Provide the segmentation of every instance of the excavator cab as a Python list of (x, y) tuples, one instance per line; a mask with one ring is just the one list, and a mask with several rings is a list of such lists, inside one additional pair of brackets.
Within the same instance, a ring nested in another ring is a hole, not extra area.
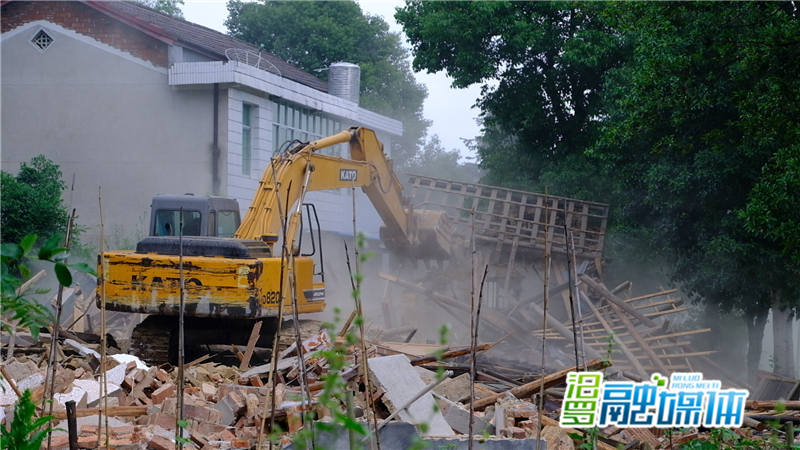
[[(238, 201), (232, 198), (211, 196), (196, 196), (192, 194), (183, 195), (157, 195), (153, 197), (151, 205), (151, 218), (149, 236), (202, 236), (233, 237), (240, 224), (240, 217)], [(181, 233), (181, 223), (183, 227)]]

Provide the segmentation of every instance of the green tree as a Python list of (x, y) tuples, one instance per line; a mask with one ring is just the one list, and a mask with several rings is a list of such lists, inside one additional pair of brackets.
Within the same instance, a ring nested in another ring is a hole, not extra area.
[(763, 169), (761, 178), (750, 193), (748, 204), (742, 214), (748, 228), (753, 233), (765, 236), (778, 242), (782, 249), (784, 254), (790, 256), (795, 262), (800, 262), (800, 211), (797, 207), (800, 203), (800, 146), (795, 146), (780, 149), (774, 157)]
[(770, 310), (782, 321), (792, 315), (798, 294), (796, 262), (786, 256), (794, 249), (795, 227), (784, 223), (796, 218), (787, 203), (794, 199), (799, 108), (800, 22), (794, 3), (718, 2), (666, 3), (656, 2), (586, 3), (520, 2), (409, 2), (395, 15), (408, 35), (413, 48), (415, 69), (446, 70), (457, 86), (484, 83), (480, 105), (484, 122), (483, 136), (477, 141), (482, 166), (490, 171), (486, 180), (519, 188), (542, 189), (546, 184), (553, 193), (612, 202), (616, 241), (630, 240), (665, 262), (673, 280), (695, 297), (729, 310), (744, 311), (750, 333), (749, 369), (757, 369), (764, 319)]
[[(482, 110), (483, 135), (478, 144), (481, 166), (488, 169), (491, 183), (517, 188), (541, 190), (547, 172), (556, 170), (574, 155), (581, 155), (597, 136), (605, 72), (625, 59), (626, 49), (603, 21), (600, 13), (608, 7), (605, 3), (549, 2), (442, 2), (409, 1), (394, 15), (404, 29), (412, 46), (415, 70), (425, 70), (432, 73), (444, 70), (453, 80), (453, 87), (465, 87), (475, 84), (483, 84), (482, 96), (477, 103)], [(569, 185), (562, 184), (555, 194), (568, 195)], [(567, 164), (574, 169), (585, 167)]]
[[(624, 3), (606, 11), (605, 19), (633, 49), (633, 57), (626, 65), (610, 70), (607, 76), (606, 114), (600, 139), (590, 154), (601, 159), (609, 172), (614, 172), (618, 215), (633, 234), (670, 257), (673, 280), (698, 298), (717, 303), (723, 308), (744, 310), (749, 317), (764, 317), (770, 308), (777, 319), (786, 321), (797, 304), (796, 265), (782, 255), (776, 243), (750, 230), (739, 212), (747, 208), (748, 200), (763, 197), (754, 188), (762, 182), (762, 169), (779, 151), (798, 145), (797, 121), (800, 86), (795, 75), (800, 59), (800, 24), (794, 10), (781, 3), (696, 3)], [(751, 349), (758, 347), (763, 330), (751, 329)], [(750, 353), (749, 367), (752, 375), (761, 355)], [(790, 362), (790, 352), (775, 357)], [(764, 324), (760, 318), (751, 325)]]
[(66, 233), (68, 218), (67, 208), (61, 196), (66, 186), (62, 179), (62, 174), (58, 165), (41, 155), (33, 158), (29, 163), (23, 162), (16, 176), (4, 171), (0, 172), (0, 187), (2, 194), (0, 201), (0, 222), (4, 242), (21, 242), (25, 236), (32, 233), (44, 236)]
[(163, 13), (170, 15), (170, 16), (183, 19), (184, 17), (183, 13), (181, 9), (181, 5), (184, 5), (184, 0), (133, 0), (132, 2), (142, 5)]
[(460, 154), (458, 150), (447, 151), (442, 145), (438, 135), (434, 134), (424, 145), (422, 151), (417, 153), (415, 157), (408, 161), (406, 165), (397, 169), (401, 172), (465, 182), (477, 182), (480, 178), (480, 172), (475, 164), (471, 163), (462, 164), (459, 162)]
[(427, 95), (426, 87), (416, 82), (411, 71), (407, 51), (403, 48), (400, 34), (390, 32), (388, 25), (382, 18), (363, 13), (357, 3), (350, 1), (322, 2), (290, 2), (278, 1), (246, 2), (228, 1), (229, 16), (225, 23), (231, 35), (253, 44), (326, 81), (329, 73), (325, 70), (331, 64), (342, 61), (358, 64), (361, 69), (360, 106), (404, 122), (404, 136), (392, 141), (392, 156), (400, 165), (413, 156), (422, 145), (430, 122), (422, 116), (423, 103)]

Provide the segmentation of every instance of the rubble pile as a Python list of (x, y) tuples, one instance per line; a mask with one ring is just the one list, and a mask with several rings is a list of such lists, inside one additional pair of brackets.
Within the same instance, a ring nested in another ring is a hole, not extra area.
[[(551, 450), (577, 449), (587, 437), (584, 431), (558, 426), (563, 390), (559, 389), (572, 367), (526, 383), (518, 379), (481, 375), (473, 382), (467, 372), (442, 378), (430, 369), (465, 366), (469, 349), (379, 341), (368, 345), (371, 395), (367, 397), (359, 345), (349, 347), (341, 375), (355, 396), (355, 409), (363, 422), (381, 424), (388, 418), (416, 425), (424, 423), (428, 426), (418, 430), (422, 437), (439, 443), (442, 439), (463, 442), (469, 430), (471, 401), (473, 409), (473, 434), (481, 439), (526, 440), (541, 438)], [(304, 338), (300, 355), (292, 343), (278, 355), (274, 412), (271, 408), (273, 389), (268, 383), (271, 363), (245, 370), (202, 360), (186, 363), (183, 416), (186, 421), (185, 434), (190, 440), (183, 448), (214, 449), (256, 448), (262, 419), (268, 426), (273, 418), (277, 429), (283, 433), (282, 445), (289, 445), (295, 433), (307, 426), (306, 419), (327, 421), (331, 413), (317, 401), (329, 365), (318, 351), (331, 349), (336, 341), (324, 329)], [(102, 399), (96, 346), (65, 338), (60, 346), (65, 357), (56, 366), (53, 408), (57, 423), (51, 439), (50, 449), (69, 449), (65, 405), (70, 399), (77, 404), (78, 446), (82, 449), (105, 448), (104, 424), (97, 415), (107, 409), (109, 420), (108, 448), (165, 450), (177, 448), (175, 441), (178, 419), (178, 372), (174, 366), (148, 366), (132, 355), (110, 355), (106, 369), (107, 397)], [(30, 389), (37, 404), (43, 400), (47, 361), (43, 353), (24, 353), (31, 348), (47, 349), (49, 336), (44, 334), (30, 346), (17, 348), (18, 357), (4, 363), (3, 394), (0, 403), (9, 422), (17, 390)], [(597, 448), (611, 450), (622, 444), (625, 448), (668, 449), (693, 440), (716, 440), (709, 430), (695, 429), (669, 433), (655, 429), (609, 427), (599, 431)], [(746, 428), (732, 430), (735, 435), (755, 442), (785, 440), (788, 434), (776, 428), (776, 424), (799, 421), (796, 411), (784, 412), (787, 406), (800, 411), (800, 402), (767, 400), (749, 401)], [(790, 380), (765, 377), (760, 392), (773, 392), (772, 386), (788, 384)], [(600, 359), (588, 362), (590, 371), (607, 368), (610, 363)], [(425, 353), (434, 347), (446, 358), (431, 362)], [(544, 384), (545, 393), (543, 414), (539, 415), (537, 395)], [(303, 392), (311, 392), (311, 400), (303, 401)], [(481, 347), (491, 354), (491, 345)], [(795, 391), (800, 383), (794, 380)]]
[[(361, 447), (346, 430), (318, 426), (346, 413), (348, 420), (358, 420), (381, 439), (383, 450), (407, 449), (417, 435), (435, 448), (464, 449), (471, 438), (481, 450), (531, 449), (545, 441), (548, 450), (601, 449), (671, 449), (687, 443), (737, 441), (795, 444), (793, 425), (800, 417), (800, 381), (763, 376), (755, 389), (708, 357), (714, 352), (694, 350), (690, 337), (712, 330), (676, 328), (670, 320), (687, 309), (674, 289), (633, 296), (630, 281), (613, 288), (606, 287), (602, 249), (609, 206), (544, 195), (417, 176), (410, 177), (415, 206), (443, 208), (453, 220), (455, 238), (465, 251), (471, 241), (473, 258), (450, 261), (423, 261), (426, 270), (421, 276), (415, 262), (391, 274), (377, 273), (386, 285), (381, 303), (384, 329), (369, 321), (361, 340), (345, 337), (355, 312), (338, 333), (323, 329), (318, 321), (284, 322), (278, 335), (278, 354), (269, 359), (270, 349), (257, 349), (262, 364), (251, 367), (262, 324), (255, 325), (243, 354), (234, 344), (227, 361), (239, 359), (237, 367), (222, 364), (210, 354), (185, 364), (183, 372), (169, 364), (151, 366), (113, 347), (102, 368), (97, 336), (82, 331), (97, 331), (98, 320), (79, 288), (67, 297), (72, 312), (56, 342), (46, 332), (34, 339), (22, 332), (4, 340), (3, 389), (0, 405), (7, 425), (20, 391), (29, 388), (36, 403), (54, 411), (58, 423), (50, 441), (50, 449), (69, 449), (66, 404), (76, 403), (78, 449), (111, 448), (130, 450), (178, 448), (178, 434), (188, 439), (183, 448), (228, 450), (257, 448), (263, 435), (277, 436), (281, 448), (292, 448), (301, 431), (311, 429), (321, 448), (342, 449)], [(559, 426), (566, 376), (578, 370), (603, 371), (609, 380), (648, 381), (651, 373), (700, 372), (728, 387), (747, 388), (751, 394), (743, 428), (725, 432), (704, 429), (610, 428), (590, 431)], [(123, 349), (137, 319), (122, 315), (114, 319)], [(433, 338), (444, 320), (452, 325), (453, 346), (438, 345)], [(475, 312), (475, 268), (483, 266), (487, 290), (477, 293), (483, 308)], [(341, 392), (331, 393), (327, 380), (337, 373)], [(47, 370), (51, 345), (58, 356), (54, 372)], [(480, 322), (475, 349), (471, 345), (475, 322)], [(81, 282), (88, 292), (97, 282), (88, 278)], [(52, 373), (52, 389), (44, 389)]]

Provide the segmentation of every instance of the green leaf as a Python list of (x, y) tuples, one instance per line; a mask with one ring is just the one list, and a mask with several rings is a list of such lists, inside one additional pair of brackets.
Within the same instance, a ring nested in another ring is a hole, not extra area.
[(76, 263), (68, 265), (70, 268), (76, 271), (92, 275), (96, 277), (97, 275), (96, 269), (92, 266), (88, 264), (84, 263)]
[(61, 261), (66, 259), (69, 258), (70, 254), (68, 253), (66, 248), (56, 248), (50, 258), (51, 261)]
[(21, 259), (24, 253), (22, 248), (18, 244), (10, 243), (3, 243), (0, 248), (0, 252), (3, 257), (7, 257), (12, 259), (17, 260)]
[(20, 246), (25, 254), (28, 254), (31, 250), (37, 239), (37, 234), (28, 234), (23, 239), (20, 244)]
[(22, 279), (27, 279), (31, 277), (32, 276), (32, 272), (28, 266), (24, 264), (19, 264), (18, 268)]
[(71, 286), (72, 282), (72, 276), (70, 272), (68, 267), (64, 264), (59, 262), (60, 263), (56, 263), (54, 269), (59, 282), (62, 286), (67, 287)]
[[(47, 239), (47, 240), (42, 246), (39, 250), (38, 254), (38, 258), (42, 260), (51, 260), (52, 256), (58, 252), (60, 243), (62, 238), (60, 234), (56, 234)], [(59, 251), (65, 251), (63, 249)]]

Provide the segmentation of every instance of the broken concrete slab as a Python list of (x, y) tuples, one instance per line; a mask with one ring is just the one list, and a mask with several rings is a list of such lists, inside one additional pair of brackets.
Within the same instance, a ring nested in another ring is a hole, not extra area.
[[(267, 373), (270, 371), (272, 366), (270, 362), (266, 364), (254, 367), (241, 375), (241, 378), (250, 378), (259, 375)], [(277, 367), (277, 371), (283, 371), (290, 368), (294, 366), (297, 362), (295, 358), (291, 358), (278, 361)]]
[(468, 399), (471, 395), (470, 391), (471, 381), (469, 373), (465, 373), (457, 377), (445, 380), (432, 391), (453, 402), (462, 402)]
[[(384, 390), (382, 401), (390, 412), (394, 412), (405, 404), (426, 387), (406, 355), (401, 354), (369, 359), (369, 368), (373, 375), (372, 380)], [(398, 417), (403, 421), (415, 424), (426, 423), (429, 427), (423, 436), (451, 436), (455, 434), (438, 409), (432, 394), (429, 392), (413, 403), (404, 411), (399, 412)]]
[(220, 425), (230, 426), (234, 424), (238, 418), (247, 409), (246, 397), (234, 391), (232, 391), (223, 397), (214, 405), (214, 409), (222, 413), (222, 415), (219, 421)]
[[(469, 434), (469, 412), (466, 408), (455, 403), (439, 395), (434, 393), (434, 396), (441, 410), (443, 416), (452, 429), (458, 433), (465, 434)], [(478, 416), (474, 416), (473, 427), (473, 435), (494, 434), (494, 426), (488, 422), (483, 418)]]
[(29, 377), (34, 374), (39, 373), (40, 371), (36, 364), (32, 361), (20, 362), (16, 360), (4, 365), (4, 369), (10, 378), (17, 382)]
[[(87, 402), (89, 406), (97, 406), (98, 402), (101, 398), (101, 386), (100, 382), (93, 380), (86, 380), (81, 379), (77, 380), (74, 380), (72, 384), (83, 389), (87, 395)], [(108, 382), (106, 384), (106, 390), (107, 396), (111, 397), (116, 396), (122, 393), (121, 387)]]

